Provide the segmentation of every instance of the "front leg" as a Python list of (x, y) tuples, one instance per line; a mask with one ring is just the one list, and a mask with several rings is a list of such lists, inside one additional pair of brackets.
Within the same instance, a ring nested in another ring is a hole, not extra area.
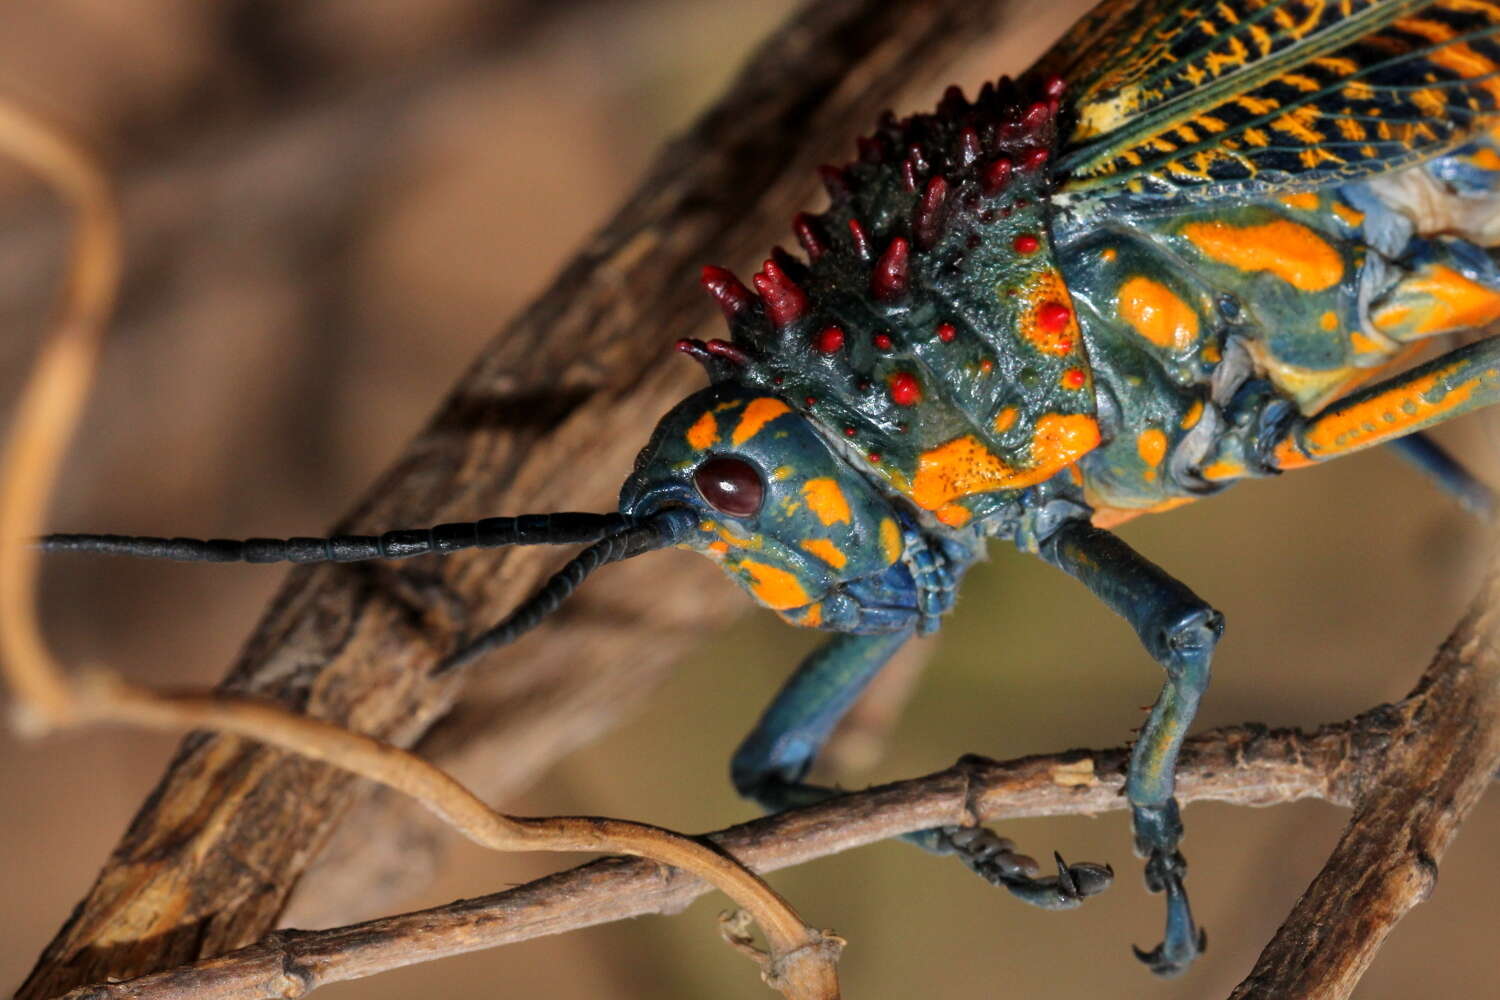
[[(836, 790), (804, 782), (804, 778), (837, 723), (888, 660), (912, 634), (912, 628), (895, 633), (872, 635), (834, 635), (799, 666), (732, 758), (731, 773), (737, 791), (773, 812), (822, 801), (836, 794)], [(1068, 864), (1054, 854), (1058, 874), (1038, 879), (1035, 861), (1014, 851), (1014, 843), (983, 828), (952, 827), (914, 832), (904, 838), (930, 851), (955, 854), (972, 870), (1026, 902), (1048, 909), (1068, 909), (1109, 886), (1113, 872), (1106, 866), (1087, 863)]]
[(1183, 883), (1186, 865), (1178, 847), (1183, 830), (1173, 787), (1178, 753), (1210, 678), (1211, 656), (1223, 630), (1223, 617), (1174, 578), (1138, 554), (1117, 537), (1080, 519), (1066, 521), (1040, 543), (1039, 552), (1046, 560), (1070, 573), (1133, 626), (1146, 649), (1165, 668), (1167, 679), (1134, 746), (1125, 791), (1132, 807), (1136, 852), (1147, 859), (1145, 880), (1150, 891), (1167, 893), (1167, 916), (1164, 942), (1150, 952), (1135, 951), (1159, 976), (1180, 974), (1206, 946), (1205, 934), (1195, 927)]

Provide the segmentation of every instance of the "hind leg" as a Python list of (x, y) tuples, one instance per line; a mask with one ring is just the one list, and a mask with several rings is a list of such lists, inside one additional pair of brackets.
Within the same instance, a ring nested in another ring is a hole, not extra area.
[(1395, 440), (1482, 407), (1500, 402), (1500, 336), (1455, 349), (1423, 365), (1369, 386), (1335, 402), (1312, 417), (1298, 417), (1280, 431), (1278, 439), (1270, 444), (1270, 466), (1284, 470), (1302, 467)]
[(1388, 446), (1424, 473), (1441, 489), (1477, 518), (1487, 522), (1494, 518), (1496, 511), (1496, 496), (1493, 490), (1425, 433), (1418, 432), (1390, 441)]

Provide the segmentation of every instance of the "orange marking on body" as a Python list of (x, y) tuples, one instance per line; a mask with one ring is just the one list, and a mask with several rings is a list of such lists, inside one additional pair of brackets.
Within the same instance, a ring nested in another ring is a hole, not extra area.
[(811, 603), (811, 599), (795, 575), (788, 571), (753, 559), (742, 559), (738, 565), (752, 578), (748, 588), (755, 598), (768, 607), (779, 610), (798, 607)]
[(888, 564), (893, 564), (903, 555), (904, 545), (900, 528), (892, 518), (884, 518), (879, 527), (879, 537), (882, 554)]
[(949, 527), (960, 528), (966, 525), (972, 519), (972, 514), (967, 508), (955, 503), (950, 503), (944, 505), (934, 512), (935, 517), (942, 523)]
[(1080, 337), (1076, 319), (1068, 305), (1070, 299), (1066, 285), (1060, 273), (1051, 268), (1042, 272), (1021, 291), (1026, 303), (1018, 319), (1018, 331), (1025, 340), (1044, 354), (1063, 355), (1073, 350)]
[(1365, 217), (1364, 213), (1358, 211), (1336, 200), (1332, 206), (1332, 211), (1349, 226), (1357, 228), (1361, 225)]
[(1313, 464), (1315, 460), (1305, 454), (1292, 438), (1287, 438), (1278, 444), (1273, 452), (1274, 465), (1278, 468), (1284, 470), (1291, 470), (1304, 467)]
[(824, 477), (810, 480), (802, 486), (802, 494), (809, 507), (825, 527), (840, 522), (847, 523), (851, 521), (851, 511), (846, 497), (836, 480), (830, 477)]
[(1165, 456), (1167, 445), (1167, 436), (1160, 428), (1148, 428), (1139, 434), (1136, 441), (1138, 455), (1147, 466), (1153, 469), (1160, 464)]
[(1066, 415), (1048, 414), (1037, 422), (1031, 446), (1031, 466), (1019, 470), (1005, 463), (973, 435), (962, 436), (921, 454), (910, 495), (919, 506), (934, 511), (964, 496), (1004, 489), (1017, 489), (1043, 481), (1097, 446), (1099, 439), (1098, 424), (1092, 417), (1082, 414)]
[(997, 435), (1003, 433), (1015, 424), (1018, 414), (1018, 409), (1012, 405), (1003, 408), (996, 414), (992, 426)]
[(1245, 474), (1245, 469), (1242, 463), (1235, 459), (1222, 459), (1204, 467), (1201, 471), (1203, 478), (1214, 481), (1238, 478)]
[(1062, 373), (1060, 384), (1065, 388), (1077, 390), (1084, 388), (1087, 383), (1087, 375), (1081, 368), (1069, 368)]
[(807, 627), (817, 627), (821, 625), (823, 620), (822, 607), (821, 602), (810, 605), (806, 608), (798, 619), (798, 624)]
[(1115, 248), (1111, 247), (1105, 249), (1101, 254), (1101, 260), (1106, 263), (1112, 263), (1118, 258), (1118, 253)]
[(1436, 402), (1425, 399), (1426, 395), (1444, 384), (1445, 379), (1460, 368), (1460, 364), (1443, 368), (1406, 383), (1395, 386), (1357, 403), (1333, 409), (1313, 419), (1302, 436), (1301, 445), (1313, 459), (1326, 458), (1396, 437), (1431, 423), (1463, 405), (1481, 380), (1478, 374), (1450, 387)]
[(1135, 276), (1123, 283), (1118, 291), (1117, 304), (1119, 313), (1139, 335), (1160, 348), (1174, 350), (1183, 350), (1197, 340), (1199, 333), (1199, 316), (1191, 307), (1162, 283), (1143, 276)]
[(1209, 258), (1244, 271), (1267, 271), (1301, 291), (1322, 291), (1338, 283), (1344, 275), (1344, 263), (1337, 250), (1312, 229), (1297, 223), (1281, 219), (1249, 226), (1236, 226), (1220, 220), (1189, 223), (1182, 228), (1183, 235)]
[(1301, 192), (1278, 196), (1277, 200), (1293, 208), (1305, 211), (1316, 211), (1319, 207), (1320, 201), (1318, 196), (1311, 192)]
[(791, 411), (789, 406), (782, 401), (773, 397), (760, 397), (749, 402), (739, 422), (731, 434), (731, 442), (738, 447), (756, 435), (766, 424)]
[(1364, 354), (1375, 353), (1385, 353), (1387, 349), (1384, 345), (1370, 338), (1358, 330), (1350, 331), (1350, 345), (1358, 353)]
[(1204, 408), (1204, 403), (1200, 400), (1195, 400), (1191, 406), (1181, 419), (1180, 426), (1185, 429), (1195, 426), (1203, 414)]
[(709, 543), (707, 547), (709, 551), (721, 557), (727, 555), (730, 550), (729, 544), (721, 540), (716, 540)]
[(705, 411), (686, 432), (686, 439), (690, 446), (699, 451), (706, 450), (718, 441), (717, 422), (711, 412)]
[(1332, 311), (1327, 311), (1322, 314), (1319, 322), (1321, 329), (1332, 332), (1338, 328), (1338, 318), (1336, 313)]
[(1500, 171), (1500, 153), (1487, 147), (1481, 147), (1467, 157), (1472, 164), (1481, 169), (1493, 171)]
[[(1398, 294), (1402, 300), (1377, 310), (1372, 318), (1376, 327), (1383, 331), (1390, 331), (1403, 325), (1413, 312), (1419, 310), (1419, 318), (1412, 333), (1433, 334), (1471, 327), (1484, 326), (1500, 318), (1500, 293), (1481, 285), (1449, 267), (1437, 264), (1428, 272), (1405, 279), (1398, 287)], [(1413, 296), (1427, 296), (1431, 301), (1425, 308), (1413, 307), (1410, 301)]]
[(847, 563), (847, 556), (830, 540), (822, 539), (801, 540), (800, 547), (836, 569), (843, 569)]
[(1102, 507), (1096, 508), (1091, 518), (1091, 522), (1095, 527), (1107, 530), (1144, 514), (1161, 513), (1183, 506), (1194, 501), (1196, 497), (1175, 497), (1146, 508), (1124, 508)]

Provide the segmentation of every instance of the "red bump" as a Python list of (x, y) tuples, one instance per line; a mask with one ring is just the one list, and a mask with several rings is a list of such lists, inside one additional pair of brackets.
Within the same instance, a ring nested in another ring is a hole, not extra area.
[(904, 189), (909, 193), (914, 193), (917, 187), (916, 180), (917, 170), (915, 162), (909, 157), (902, 162), (901, 169), (901, 176)]
[(795, 236), (810, 260), (815, 261), (828, 250), (816, 221), (809, 213), (801, 212), (794, 217), (792, 225)]
[(1013, 243), (1013, 247), (1018, 253), (1029, 254), (1036, 252), (1040, 245), (1040, 241), (1035, 235), (1029, 234), (1023, 234), (1016, 237)]
[(871, 277), (871, 292), (876, 300), (887, 303), (898, 301), (907, 293), (909, 282), (909, 245), (905, 238), (895, 237), (890, 243), (877, 262)]
[(1063, 78), (1057, 75), (1050, 75), (1044, 83), (1043, 88), (1048, 97), (1054, 99), (1060, 99), (1066, 90), (1066, 83)]
[(851, 437), (855, 436), (856, 432), (855, 428), (851, 426), (846, 426), (843, 432), (846, 437)]
[(920, 402), (922, 398), (920, 383), (914, 375), (906, 372), (898, 372), (889, 379), (889, 394), (892, 402), (900, 406), (913, 406)]
[(936, 334), (939, 340), (944, 343), (952, 343), (956, 337), (956, 329), (952, 324), (944, 323), (937, 327)]
[(719, 357), (741, 366), (749, 365), (750, 360), (749, 355), (743, 350), (737, 346), (721, 339), (714, 339), (706, 342), (705, 349), (709, 354)]
[(1064, 372), (1062, 378), (1062, 383), (1065, 387), (1073, 389), (1081, 389), (1086, 383), (1086, 375), (1080, 368), (1071, 368)]
[(913, 223), (913, 231), (918, 247), (924, 249), (930, 249), (935, 246), (941, 236), (949, 187), (946, 179), (940, 176), (936, 176), (930, 179), (916, 207)]
[(960, 155), (963, 166), (968, 167), (978, 160), (981, 150), (981, 143), (978, 134), (974, 128), (966, 127), (961, 130), (959, 138), (959, 147)]
[(892, 338), (886, 333), (875, 334), (872, 340), (873, 345), (877, 350), (884, 351), (892, 350), (893, 344)]
[(714, 298), (727, 318), (732, 319), (752, 304), (752, 294), (729, 270), (709, 264), (702, 269), (700, 281), (703, 286)]
[(1029, 150), (1022, 155), (1021, 164), (1024, 169), (1032, 170), (1039, 169), (1046, 164), (1049, 157), (1048, 149), (1037, 147)]
[(1009, 182), (1013, 169), (1013, 165), (1010, 159), (1001, 156), (989, 164), (982, 170), (981, 183), (983, 192), (987, 195), (994, 195), (1004, 188)]
[(816, 349), (821, 353), (830, 355), (836, 353), (844, 347), (846, 337), (844, 332), (839, 326), (829, 326), (820, 331), (815, 339)]
[(805, 405), (809, 407), (816, 405), (817, 401), (817, 397), (809, 395), (804, 398)]
[(848, 225), (856, 254), (863, 260), (869, 261), (871, 255), (871, 250), (867, 234), (858, 219), (850, 218)]
[(1047, 301), (1040, 306), (1037, 313), (1037, 321), (1042, 328), (1050, 332), (1056, 332), (1066, 328), (1072, 318), (1072, 311), (1067, 305), (1054, 301)]
[(866, 456), (868, 461), (873, 464), (881, 462), (881, 454), (877, 452), (871, 452)]
[(1034, 130), (1038, 130), (1044, 127), (1051, 119), (1050, 110), (1046, 102), (1036, 102), (1029, 106), (1024, 113), (1023, 120), (1027, 128)]
[(764, 263), (762, 271), (756, 274), (753, 279), (756, 288), (765, 302), (767, 310), (773, 322), (779, 329), (799, 320), (807, 313), (809, 304), (805, 292), (792, 280), (774, 259), (769, 259)]

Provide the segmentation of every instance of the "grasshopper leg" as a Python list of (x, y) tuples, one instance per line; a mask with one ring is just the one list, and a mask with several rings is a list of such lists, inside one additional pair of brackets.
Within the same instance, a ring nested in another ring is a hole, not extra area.
[(1039, 543), (1041, 557), (1076, 577), (1134, 628), (1144, 646), (1166, 671), (1166, 681), (1133, 748), (1125, 790), (1132, 809), (1136, 853), (1146, 858), (1145, 877), (1149, 890), (1166, 894), (1167, 912), (1164, 941), (1149, 952), (1136, 951), (1157, 975), (1172, 976), (1184, 971), (1206, 945), (1205, 935), (1194, 923), (1183, 882), (1187, 865), (1178, 847), (1184, 830), (1173, 790), (1178, 752), (1210, 679), (1211, 656), (1223, 630), (1223, 617), (1178, 581), (1139, 555), (1115, 536), (1079, 518), (1065, 521)]

